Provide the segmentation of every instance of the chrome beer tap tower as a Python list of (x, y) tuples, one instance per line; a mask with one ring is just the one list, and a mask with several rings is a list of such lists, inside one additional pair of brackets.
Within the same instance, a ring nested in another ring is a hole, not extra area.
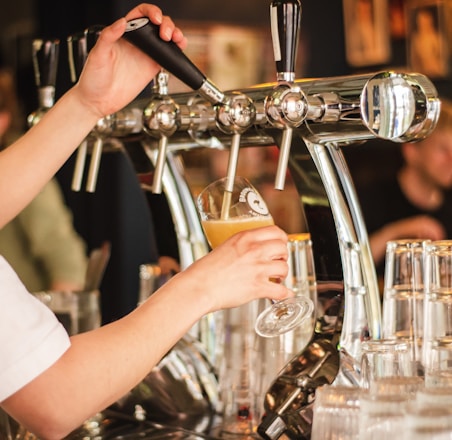
[[(271, 25), (277, 73), (276, 82), (233, 91), (223, 92), (201, 73), (175, 44), (162, 41), (158, 35), (158, 28), (145, 17), (130, 21), (124, 38), (152, 57), (167, 71), (186, 83), (194, 92), (168, 95), (167, 72), (161, 71), (151, 101), (137, 100), (124, 110), (130, 115), (143, 114), (131, 124), (134, 133), (141, 129), (150, 136), (142, 136), (143, 149), (155, 167), (153, 191), (166, 193), (177, 229), (182, 269), (209, 251), (185, 177), (179, 152), (200, 148), (230, 149), (228, 177), (234, 177), (240, 147), (279, 145), (280, 153), (274, 188), (283, 190), (287, 167), (297, 188), (313, 244), (317, 281), (316, 327), (311, 339), (277, 376), (266, 392), (264, 404), (266, 414), (257, 431), (265, 439), (290, 438), (309, 438), (316, 387), (333, 383), (358, 384), (360, 379), (360, 345), (363, 340), (380, 338), (380, 297), (366, 230), (352, 181), (342, 151), (349, 144), (378, 138), (399, 142), (421, 139), (429, 135), (437, 121), (440, 105), (435, 88), (428, 78), (420, 74), (388, 71), (367, 74), (315, 79), (296, 79), (294, 65), (301, 11), (300, 0), (275, 0), (270, 4)], [(128, 132), (112, 129), (110, 133), (127, 143)], [(209, 346), (209, 331), (205, 330), (199, 338)]]

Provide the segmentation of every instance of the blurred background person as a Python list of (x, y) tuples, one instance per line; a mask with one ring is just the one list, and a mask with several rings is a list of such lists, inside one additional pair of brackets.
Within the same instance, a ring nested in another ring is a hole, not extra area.
[(386, 243), (391, 240), (407, 238), (422, 238), (434, 240), (452, 238), (452, 103), (443, 99), (441, 112), (437, 126), (431, 135), (418, 143), (404, 143), (399, 146), (403, 161), (399, 170), (389, 177), (369, 181), (364, 185), (357, 184), (357, 191), (369, 235), (370, 245), (379, 276), (384, 274), (384, 262)]
[[(0, 252), (15, 270), (29, 291), (34, 292), (45, 290), (80, 290), (84, 287), (87, 263), (85, 243), (75, 230), (72, 221), (72, 213), (65, 204), (61, 190), (57, 181), (53, 179), (44, 188), (32, 202), (9, 223), (0, 230)], [(24, 124), (20, 114), (13, 77), (8, 71), (4, 70), (0, 72), (0, 149), (7, 148), (21, 133)]]

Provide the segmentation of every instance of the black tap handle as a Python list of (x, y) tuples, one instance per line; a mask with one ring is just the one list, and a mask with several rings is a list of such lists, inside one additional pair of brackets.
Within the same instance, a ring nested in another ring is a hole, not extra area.
[(79, 32), (71, 35), (67, 38), (68, 50), (69, 63), (71, 79), (73, 83), (77, 82), (78, 78), (79, 78), (87, 57), (88, 52), (85, 32)]
[(271, 26), (274, 54), (278, 76), (278, 80), (293, 80), (295, 76), (295, 72), (296, 56), (298, 44), (301, 13), (301, 7), (300, 0), (274, 0), (270, 6)]
[(50, 86), (55, 87), (59, 52), (59, 40), (50, 40), (34, 39), (32, 46), (32, 55), (36, 86), (39, 88)]
[(194, 90), (199, 90), (207, 79), (204, 75), (173, 41), (168, 42), (161, 39), (159, 35), (160, 26), (151, 23), (149, 19), (144, 17), (129, 21), (127, 27), (124, 38), (136, 46), (153, 59), (165, 69), (174, 75), (188, 86)]

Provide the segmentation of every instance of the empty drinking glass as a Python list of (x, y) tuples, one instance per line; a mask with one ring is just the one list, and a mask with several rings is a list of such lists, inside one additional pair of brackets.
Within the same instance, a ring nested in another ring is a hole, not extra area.
[(401, 438), (405, 440), (452, 440), (452, 412), (448, 407), (411, 405), (407, 407), (405, 418), (405, 422), (402, 432), (400, 430)]
[(422, 377), (418, 376), (389, 376), (387, 377), (382, 377), (374, 379), (370, 384), (369, 393), (376, 395), (405, 395), (414, 400), (419, 392), (424, 389), (424, 381)]
[(423, 334), (424, 306), (424, 245), (427, 241), (422, 239), (410, 240), (393, 240), (387, 243), (384, 282), (382, 328), (382, 337), (386, 339), (394, 338), (407, 340), (412, 350), (412, 358), (420, 367), (421, 363), (421, 351)]
[(416, 398), (416, 402), (421, 406), (443, 406), (447, 407), (452, 408), (452, 386), (446, 386), (442, 387), (425, 387), (417, 391)]
[(361, 411), (360, 415), (359, 436), (359, 440), (380, 440), (388, 438), (392, 435), (399, 438), (405, 429), (405, 421), (404, 417), (406, 408), (410, 399), (407, 394), (397, 395), (372, 394), (362, 394), (360, 401), (360, 405)]
[(311, 440), (335, 439), (340, 440), (359, 440), (360, 395), (361, 391), (359, 387), (335, 386), (325, 385), (316, 389), (316, 398), (314, 404), (314, 415), (312, 427)]
[(398, 340), (388, 340), (382, 339), (380, 340), (371, 340), (362, 342), (362, 357), (361, 361), (362, 383), (363, 388), (369, 389), (375, 379), (386, 377), (410, 376), (416, 376), (411, 354), (410, 345), (408, 341)]
[(425, 316), (423, 354), (423, 361), (427, 376), (433, 370), (437, 370), (446, 371), (452, 368), (452, 240), (446, 240), (432, 242), (426, 245), (426, 281)]

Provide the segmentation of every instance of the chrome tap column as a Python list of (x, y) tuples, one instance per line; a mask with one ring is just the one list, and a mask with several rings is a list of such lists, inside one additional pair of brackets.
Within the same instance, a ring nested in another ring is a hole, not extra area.
[[(439, 102), (434, 85), (423, 75), (388, 72), (332, 78), (296, 80), (293, 72), (294, 38), (299, 19), (299, 1), (274, 1), (271, 7), (274, 29), (279, 24), (289, 37), (289, 44), (281, 44), (281, 27), (273, 36), (290, 60), (288, 67), (281, 53), (275, 50), (279, 82), (241, 90), (252, 105), (254, 115), (246, 129), (240, 130), (240, 145), (282, 145), (277, 186), (282, 187), (287, 162), (300, 195), (313, 244), (318, 282), (318, 299), (317, 324), (313, 338), (303, 351), (288, 365), (267, 392), (265, 403), (267, 414), (260, 431), (262, 437), (274, 439), (294, 429), (296, 438), (310, 437), (309, 411), (317, 386), (335, 381), (357, 383), (359, 374), (360, 343), (364, 339), (380, 337), (380, 301), (377, 282), (366, 231), (351, 178), (341, 151), (347, 144), (377, 137), (398, 142), (426, 137), (435, 125), (439, 112)], [(174, 44), (165, 43), (160, 40), (155, 27), (146, 19), (138, 19), (124, 37), (153, 57), (198, 92), (171, 95), (180, 109), (178, 126), (167, 147), (168, 154), (200, 146), (233, 147), (235, 130), (225, 130), (222, 113), (217, 110), (227, 105), (228, 92), (222, 93), (212, 86), (205, 89), (205, 84), (211, 84), (191, 63)], [(158, 42), (158, 51), (154, 50), (152, 41)]]
[(301, 125), (307, 114), (307, 105), (306, 98), (298, 86), (294, 85), (296, 55), (298, 44), (301, 13), (300, 0), (274, 0), (270, 6), (270, 14), (274, 56), (276, 64), (278, 85), (274, 89), (265, 102), (265, 108), (268, 121), (277, 128), (283, 129), (280, 145), (280, 152), (275, 181), (275, 188), (280, 190), (284, 189), (285, 179), (293, 133), (293, 129)]

